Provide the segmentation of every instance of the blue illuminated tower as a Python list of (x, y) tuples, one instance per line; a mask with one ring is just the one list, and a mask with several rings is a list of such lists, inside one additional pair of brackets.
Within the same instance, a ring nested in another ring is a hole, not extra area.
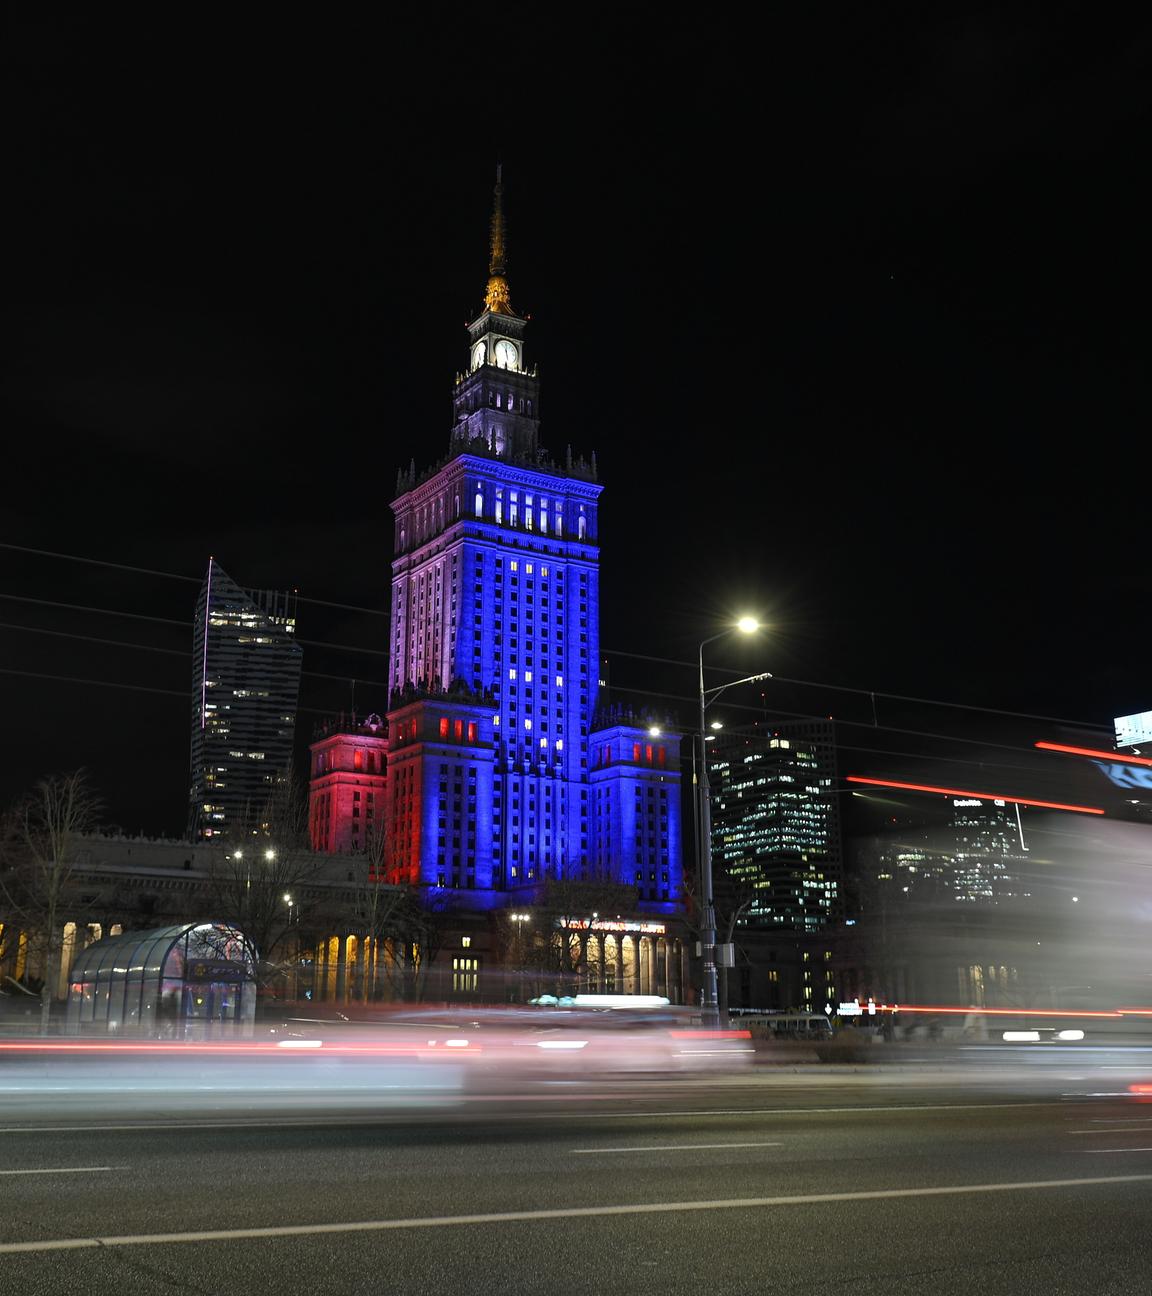
[[(420, 476), (413, 466), (397, 480), (390, 634), (387, 829), (390, 875), (394, 881), (447, 891), (462, 908), (488, 908), (527, 898), (549, 878), (579, 879), (603, 872), (590, 781), (590, 738), (597, 698), (599, 656), (599, 561), (597, 464), (568, 456), (562, 468), (538, 445), (540, 406), (537, 374), (524, 359), (525, 321), (513, 312), (505, 273), (502, 192), (498, 173), (492, 222), (490, 271), (483, 313), (469, 326), (468, 363), (455, 385), (453, 427), (446, 459)], [(636, 851), (630, 842), (610, 852), (613, 879), (633, 883)], [(677, 821), (675, 879), (657, 883), (656, 907), (673, 909), (680, 887)]]

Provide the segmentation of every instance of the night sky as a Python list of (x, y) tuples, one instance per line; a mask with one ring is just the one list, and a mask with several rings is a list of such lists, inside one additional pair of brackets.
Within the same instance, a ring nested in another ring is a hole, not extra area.
[[(297, 587), (303, 597), (387, 610), (396, 469), (433, 463), (448, 449), (453, 375), (467, 363), (465, 323), (481, 311), (494, 162), (504, 163), (511, 293), (542, 377), (542, 442), (556, 454), (596, 452), (603, 484), (602, 647), (683, 661), (733, 614), (752, 609), (770, 625), (757, 643), (714, 645), (716, 664), (808, 682), (768, 699), (783, 710), (854, 716), (867, 701), (834, 685), (1110, 725), (1112, 716), (1149, 709), (1148, 307), (1152, 286), (1146, 176), (1150, 35), (1082, 5), (938, 15), (902, 9), (743, 18), (587, 9), (559, 28), (549, 7), (504, 6), (499, 20), (310, 10), (308, 20), (238, 19), (234, 10), (136, 18), (22, 16), (11, 42), (7, 292), (13, 321), (5, 354), (6, 428), (3, 542), (150, 570), (140, 574), (0, 548), (0, 665), (4, 715), (3, 801), (46, 774), (85, 765), (123, 828), (177, 834), (185, 826), (192, 608), (209, 553), (243, 586)], [(300, 742), (323, 712), (355, 705), (384, 710), (385, 618), (302, 603), (299, 630), (306, 647)], [(612, 657), (613, 686), (691, 694), (692, 674)], [(922, 707), (916, 726), (941, 726), (944, 712)]]

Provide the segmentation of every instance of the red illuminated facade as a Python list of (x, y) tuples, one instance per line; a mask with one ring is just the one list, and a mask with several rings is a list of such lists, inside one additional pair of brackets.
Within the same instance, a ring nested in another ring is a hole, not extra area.
[(380, 716), (373, 715), (362, 721), (340, 721), (326, 728), (310, 746), (311, 760), (309, 807), (309, 833), (313, 849), (325, 853), (349, 854), (368, 850), (370, 837), (377, 836), (384, 823), (388, 740)]

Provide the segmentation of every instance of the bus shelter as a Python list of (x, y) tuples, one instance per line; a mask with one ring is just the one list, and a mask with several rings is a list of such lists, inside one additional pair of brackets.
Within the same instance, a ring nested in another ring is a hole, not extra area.
[(66, 1027), (70, 1034), (125, 1034), (179, 1038), (252, 1033), (256, 1002), (256, 950), (239, 929), (220, 923), (200, 922), (145, 931), (130, 932), (95, 942), (78, 955), (70, 972)]

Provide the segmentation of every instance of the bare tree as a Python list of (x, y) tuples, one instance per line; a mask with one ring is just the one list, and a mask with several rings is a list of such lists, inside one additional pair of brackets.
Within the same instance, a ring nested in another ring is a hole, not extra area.
[(320, 870), (322, 860), (311, 850), (307, 835), (307, 800), (297, 782), (286, 780), (257, 812), (248, 816), (243, 828), (221, 847), (210, 863), (208, 888), (218, 922), (240, 929), (258, 951), (257, 978), (265, 984), (284, 975), (282, 954), (306, 917), (310, 899), (308, 884)]
[(363, 852), (354, 857), (354, 926), (364, 952), (358, 961), (357, 982), (353, 989), (353, 997), (368, 1002), (378, 1001), (383, 995), (384, 983), (395, 978), (397, 970), (403, 964), (405, 947), (411, 942), (416, 917), (411, 898), (403, 887), (385, 881), (388, 867), (385, 832), (382, 826), (369, 824)]
[(26, 933), (28, 959), (40, 965), (43, 980), (40, 988), (41, 1032), (48, 1033), (54, 984), (58, 972), (62, 948), (62, 926), (79, 840), (98, 828), (102, 804), (83, 770), (43, 778), (5, 817), (0, 865), (0, 896), (10, 917), (4, 928), (17, 925)]
[(581, 978), (597, 977), (599, 969), (589, 967), (581, 932), (586, 921), (597, 916), (608, 918), (633, 912), (639, 894), (634, 886), (617, 881), (608, 870), (594, 869), (556, 871), (547, 878), (536, 902), (530, 908), (531, 936), (523, 932), (508, 934), (519, 943), (524, 968), (536, 973), (539, 985), (546, 985), (564, 994), (576, 987)]

